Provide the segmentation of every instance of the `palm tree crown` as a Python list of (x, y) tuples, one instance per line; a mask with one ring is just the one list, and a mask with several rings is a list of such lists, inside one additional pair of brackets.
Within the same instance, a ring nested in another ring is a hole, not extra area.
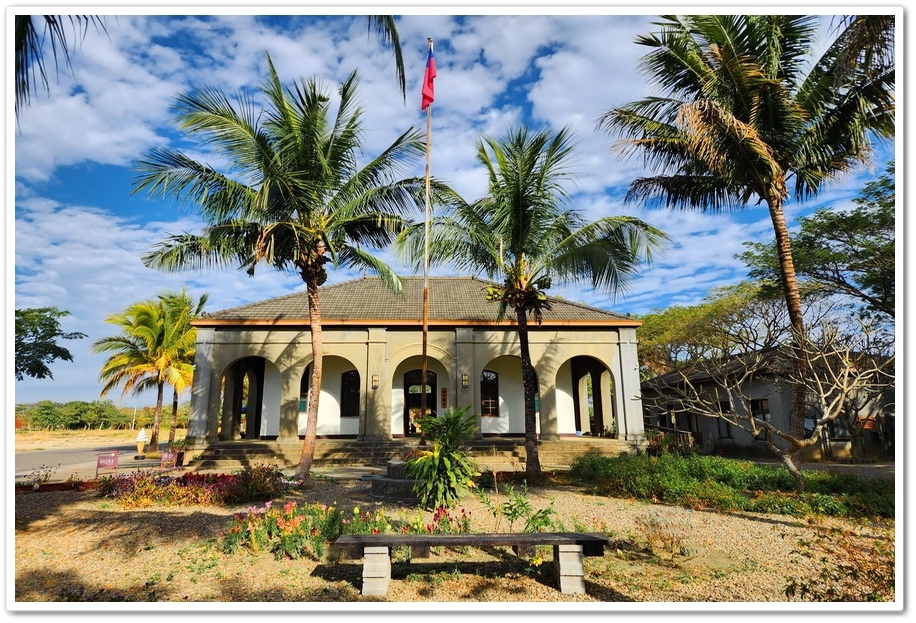
[[(525, 392), (526, 471), (540, 472), (537, 450), (534, 397), (538, 390), (528, 348), (527, 327), (528, 315), (540, 323), (542, 311), (550, 307), (545, 291), (556, 281), (568, 283), (586, 281), (596, 288), (615, 294), (623, 290), (642, 262), (650, 260), (654, 251), (660, 250), (667, 239), (663, 233), (634, 217), (605, 217), (590, 223), (568, 205), (570, 195), (566, 185), (573, 179), (572, 158), (573, 146), (569, 130), (532, 132), (523, 126), (510, 130), (504, 139), (484, 138), (477, 141), (478, 158), (488, 175), (488, 195), (473, 204), (452, 200), (445, 206), (446, 214), (434, 220), (430, 229), (430, 263), (447, 263), (463, 271), (480, 272), (500, 282), (487, 290), (487, 298), (500, 304), (500, 315), (511, 309), (518, 321)], [(424, 244), (420, 227), (415, 227), (400, 236), (398, 246), (400, 253), (419, 263)]]
[(138, 395), (149, 389), (157, 390), (156, 408), (150, 441), (150, 448), (157, 448), (161, 418), (164, 387), (171, 384), (178, 393), (187, 387), (192, 376), (196, 332), (192, 330), (188, 317), (189, 309), (168, 303), (175, 298), (165, 295), (158, 300), (148, 300), (132, 304), (122, 312), (108, 316), (105, 321), (121, 328), (121, 334), (100, 338), (93, 343), (92, 351), (96, 353), (112, 353), (100, 371), (99, 379), (104, 383), (101, 393), (102, 397), (118, 385), (123, 385), (123, 394)]
[[(856, 16), (841, 20), (836, 38), (819, 58), (810, 58), (820, 21), (817, 16), (769, 15), (710, 15), (702, 16), (662, 16), (657, 32), (637, 38), (636, 42), (651, 49), (642, 59), (642, 67), (661, 93), (608, 111), (598, 121), (599, 127), (620, 135), (614, 146), (623, 156), (641, 155), (654, 174), (631, 182), (627, 200), (662, 204), (667, 207), (719, 211), (762, 203), (767, 206), (774, 229), (784, 296), (797, 345), (804, 334), (803, 313), (783, 204), (792, 196), (801, 201), (817, 194), (825, 183), (870, 159), (872, 138), (893, 138), (895, 115), (893, 45), (894, 16)], [(797, 384), (792, 423), (793, 434), (801, 441), (804, 431), (805, 392), (802, 384)], [(797, 346), (799, 379), (804, 376), (802, 350)]]
[[(172, 235), (143, 258), (146, 265), (166, 270), (185, 270), (211, 266), (242, 268), (252, 275), (259, 264), (298, 274), (307, 286), (313, 354), (311, 387), (321, 387), (321, 333), (318, 288), (327, 278), (327, 264), (374, 272), (396, 292), (401, 288), (399, 276), (372, 251), (388, 245), (409, 222), (409, 216), (423, 200), (423, 179), (402, 177), (424, 152), (421, 132), (410, 127), (381, 153), (361, 165), (362, 113), (356, 102), (357, 72), (353, 72), (340, 86), (337, 112), (331, 110), (331, 99), (315, 80), (301, 80), (289, 88), (283, 86), (268, 55), (269, 76), (260, 89), (267, 107), (259, 110), (252, 97), (240, 92), (234, 100), (217, 88), (205, 88), (178, 97), (176, 108), (178, 128), (206, 142), (227, 164), (223, 173), (174, 149), (154, 149), (140, 164), (134, 191), (147, 190), (151, 195), (174, 196), (199, 208), (207, 224), (201, 233)], [(317, 421), (318, 391), (311, 394), (300, 477), (307, 477), (311, 464)]]

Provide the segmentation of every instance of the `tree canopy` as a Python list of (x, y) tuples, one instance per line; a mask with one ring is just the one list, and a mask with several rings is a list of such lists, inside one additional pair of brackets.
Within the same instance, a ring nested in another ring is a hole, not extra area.
[[(798, 219), (799, 230), (790, 236), (797, 272), (800, 277), (830, 292), (851, 297), (864, 307), (863, 312), (893, 322), (895, 314), (896, 263), (895, 258), (895, 166), (892, 160), (881, 175), (864, 186), (859, 196), (854, 199), (855, 208), (848, 210), (821, 208), (812, 215)], [(766, 243), (746, 243), (748, 250), (738, 256), (751, 268), (749, 276), (754, 279), (774, 279), (779, 274), (775, 243)]]
[(70, 315), (70, 312), (53, 307), (15, 309), (15, 377), (17, 381), (29, 377), (40, 379), (54, 379), (49, 365), (56, 360), (72, 361), (73, 357), (68, 349), (58, 344), (58, 340), (83, 339), (86, 335), (80, 332), (66, 332), (61, 329), (59, 318)]

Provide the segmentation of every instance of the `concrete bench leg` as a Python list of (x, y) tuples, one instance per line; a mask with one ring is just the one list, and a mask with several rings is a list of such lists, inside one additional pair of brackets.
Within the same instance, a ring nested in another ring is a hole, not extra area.
[(362, 595), (386, 595), (391, 577), (391, 561), (388, 547), (368, 547), (364, 548)]
[(581, 545), (554, 545), (553, 550), (554, 564), (558, 588), (562, 593), (571, 594), (585, 594), (584, 578), (583, 549)]

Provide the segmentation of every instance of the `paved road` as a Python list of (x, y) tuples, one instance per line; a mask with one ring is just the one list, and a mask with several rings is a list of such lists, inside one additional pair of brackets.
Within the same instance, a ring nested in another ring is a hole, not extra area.
[(17, 483), (29, 480), (28, 477), (44, 467), (51, 471), (50, 482), (65, 482), (72, 476), (80, 481), (95, 478), (98, 452), (105, 452), (118, 451), (118, 466), (120, 470), (128, 469), (149, 468), (159, 463), (153, 460), (135, 461), (136, 451), (136, 444), (124, 445), (103, 445), (79, 447), (20, 452), (15, 453), (15, 478)]

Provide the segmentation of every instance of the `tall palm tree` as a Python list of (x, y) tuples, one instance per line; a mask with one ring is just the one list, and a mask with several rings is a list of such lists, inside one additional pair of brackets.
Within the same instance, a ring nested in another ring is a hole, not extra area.
[[(714, 15), (710, 16), (663, 16), (655, 33), (638, 37), (636, 43), (650, 48), (640, 65), (662, 94), (614, 108), (599, 118), (598, 127), (620, 136), (613, 146), (624, 156), (640, 155), (655, 174), (632, 181), (626, 200), (714, 212), (765, 204), (769, 210), (778, 251), (782, 286), (797, 346), (798, 376), (802, 378), (805, 364), (800, 345), (805, 326), (784, 209), (787, 198), (802, 200), (815, 196), (826, 182), (869, 160), (872, 137), (893, 138), (895, 110), (893, 48), (894, 16), (857, 16), (841, 21), (837, 38), (818, 59), (810, 56), (820, 23), (817, 16), (769, 15)], [(800, 440), (804, 435), (805, 389), (797, 384), (790, 431)], [(801, 476), (790, 460), (786, 465), (800, 483)]]
[(194, 360), (196, 348), (196, 328), (190, 323), (201, 315), (209, 297), (205, 293), (195, 302), (184, 287), (178, 294), (172, 293), (161, 295), (160, 299), (170, 315), (179, 325), (176, 336), (181, 348), (179, 354), (179, 374), (172, 378), (171, 382), (173, 389), (172, 409), (168, 443), (172, 444), (175, 440), (178, 406), (180, 394), (192, 385)]
[(104, 383), (101, 393), (102, 398), (113, 388), (123, 384), (123, 395), (131, 394), (138, 395), (149, 389), (155, 389), (157, 393), (155, 412), (149, 443), (151, 448), (156, 449), (158, 445), (165, 386), (185, 387), (184, 380), (189, 375), (192, 364), (187, 364), (187, 352), (194, 347), (194, 335), (187, 331), (187, 323), (174, 308), (169, 308), (162, 299), (134, 303), (122, 312), (108, 316), (105, 321), (121, 328), (121, 334), (101, 338), (95, 341), (91, 348), (94, 353), (112, 353), (100, 371), (99, 379)]
[(134, 192), (146, 189), (152, 195), (171, 196), (198, 207), (208, 223), (201, 233), (170, 236), (143, 258), (145, 265), (171, 271), (216, 266), (243, 268), (251, 275), (259, 264), (297, 273), (306, 285), (313, 359), (307, 425), (297, 477), (307, 479), (313, 459), (322, 371), (322, 339), (319, 288), (327, 278), (327, 264), (375, 272), (397, 293), (402, 287), (397, 274), (372, 251), (388, 244), (408, 222), (406, 215), (423, 202), (423, 179), (401, 177), (424, 152), (422, 133), (410, 127), (379, 155), (359, 166), (358, 155), (362, 133), (362, 112), (356, 102), (357, 75), (354, 71), (340, 86), (336, 115), (331, 109), (331, 99), (314, 80), (301, 80), (288, 90), (283, 86), (268, 55), (269, 76), (261, 86), (267, 109), (257, 110), (252, 98), (240, 92), (235, 103), (217, 87), (193, 91), (179, 97), (175, 106), (178, 127), (193, 137), (202, 139), (228, 163), (225, 174), (174, 149), (153, 149), (140, 164)]
[[(488, 175), (488, 195), (473, 203), (451, 202), (430, 227), (429, 263), (447, 263), (458, 269), (482, 273), (500, 283), (487, 289), (487, 299), (499, 303), (500, 319), (509, 311), (514, 313), (518, 328), (524, 391), (526, 472), (540, 473), (536, 431), (535, 400), (537, 381), (530, 355), (528, 329), (529, 316), (540, 324), (543, 311), (550, 308), (546, 293), (554, 281), (566, 283), (585, 282), (614, 294), (623, 290), (644, 260), (649, 261), (655, 251), (661, 250), (667, 238), (662, 232), (633, 217), (605, 217), (589, 223), (575, 210), (566, 205), (570, 197), (564, 185), (572, 179), (571, 158), (573, 147), (569, 130), (531, 132), (524, 125), (509, 131), (504, 139), (486, 137), (476, 141), (477, 157)], [(398, 252), (419, 264), (424, 253), (423, 230), (416, 226), (398, 237)]]

